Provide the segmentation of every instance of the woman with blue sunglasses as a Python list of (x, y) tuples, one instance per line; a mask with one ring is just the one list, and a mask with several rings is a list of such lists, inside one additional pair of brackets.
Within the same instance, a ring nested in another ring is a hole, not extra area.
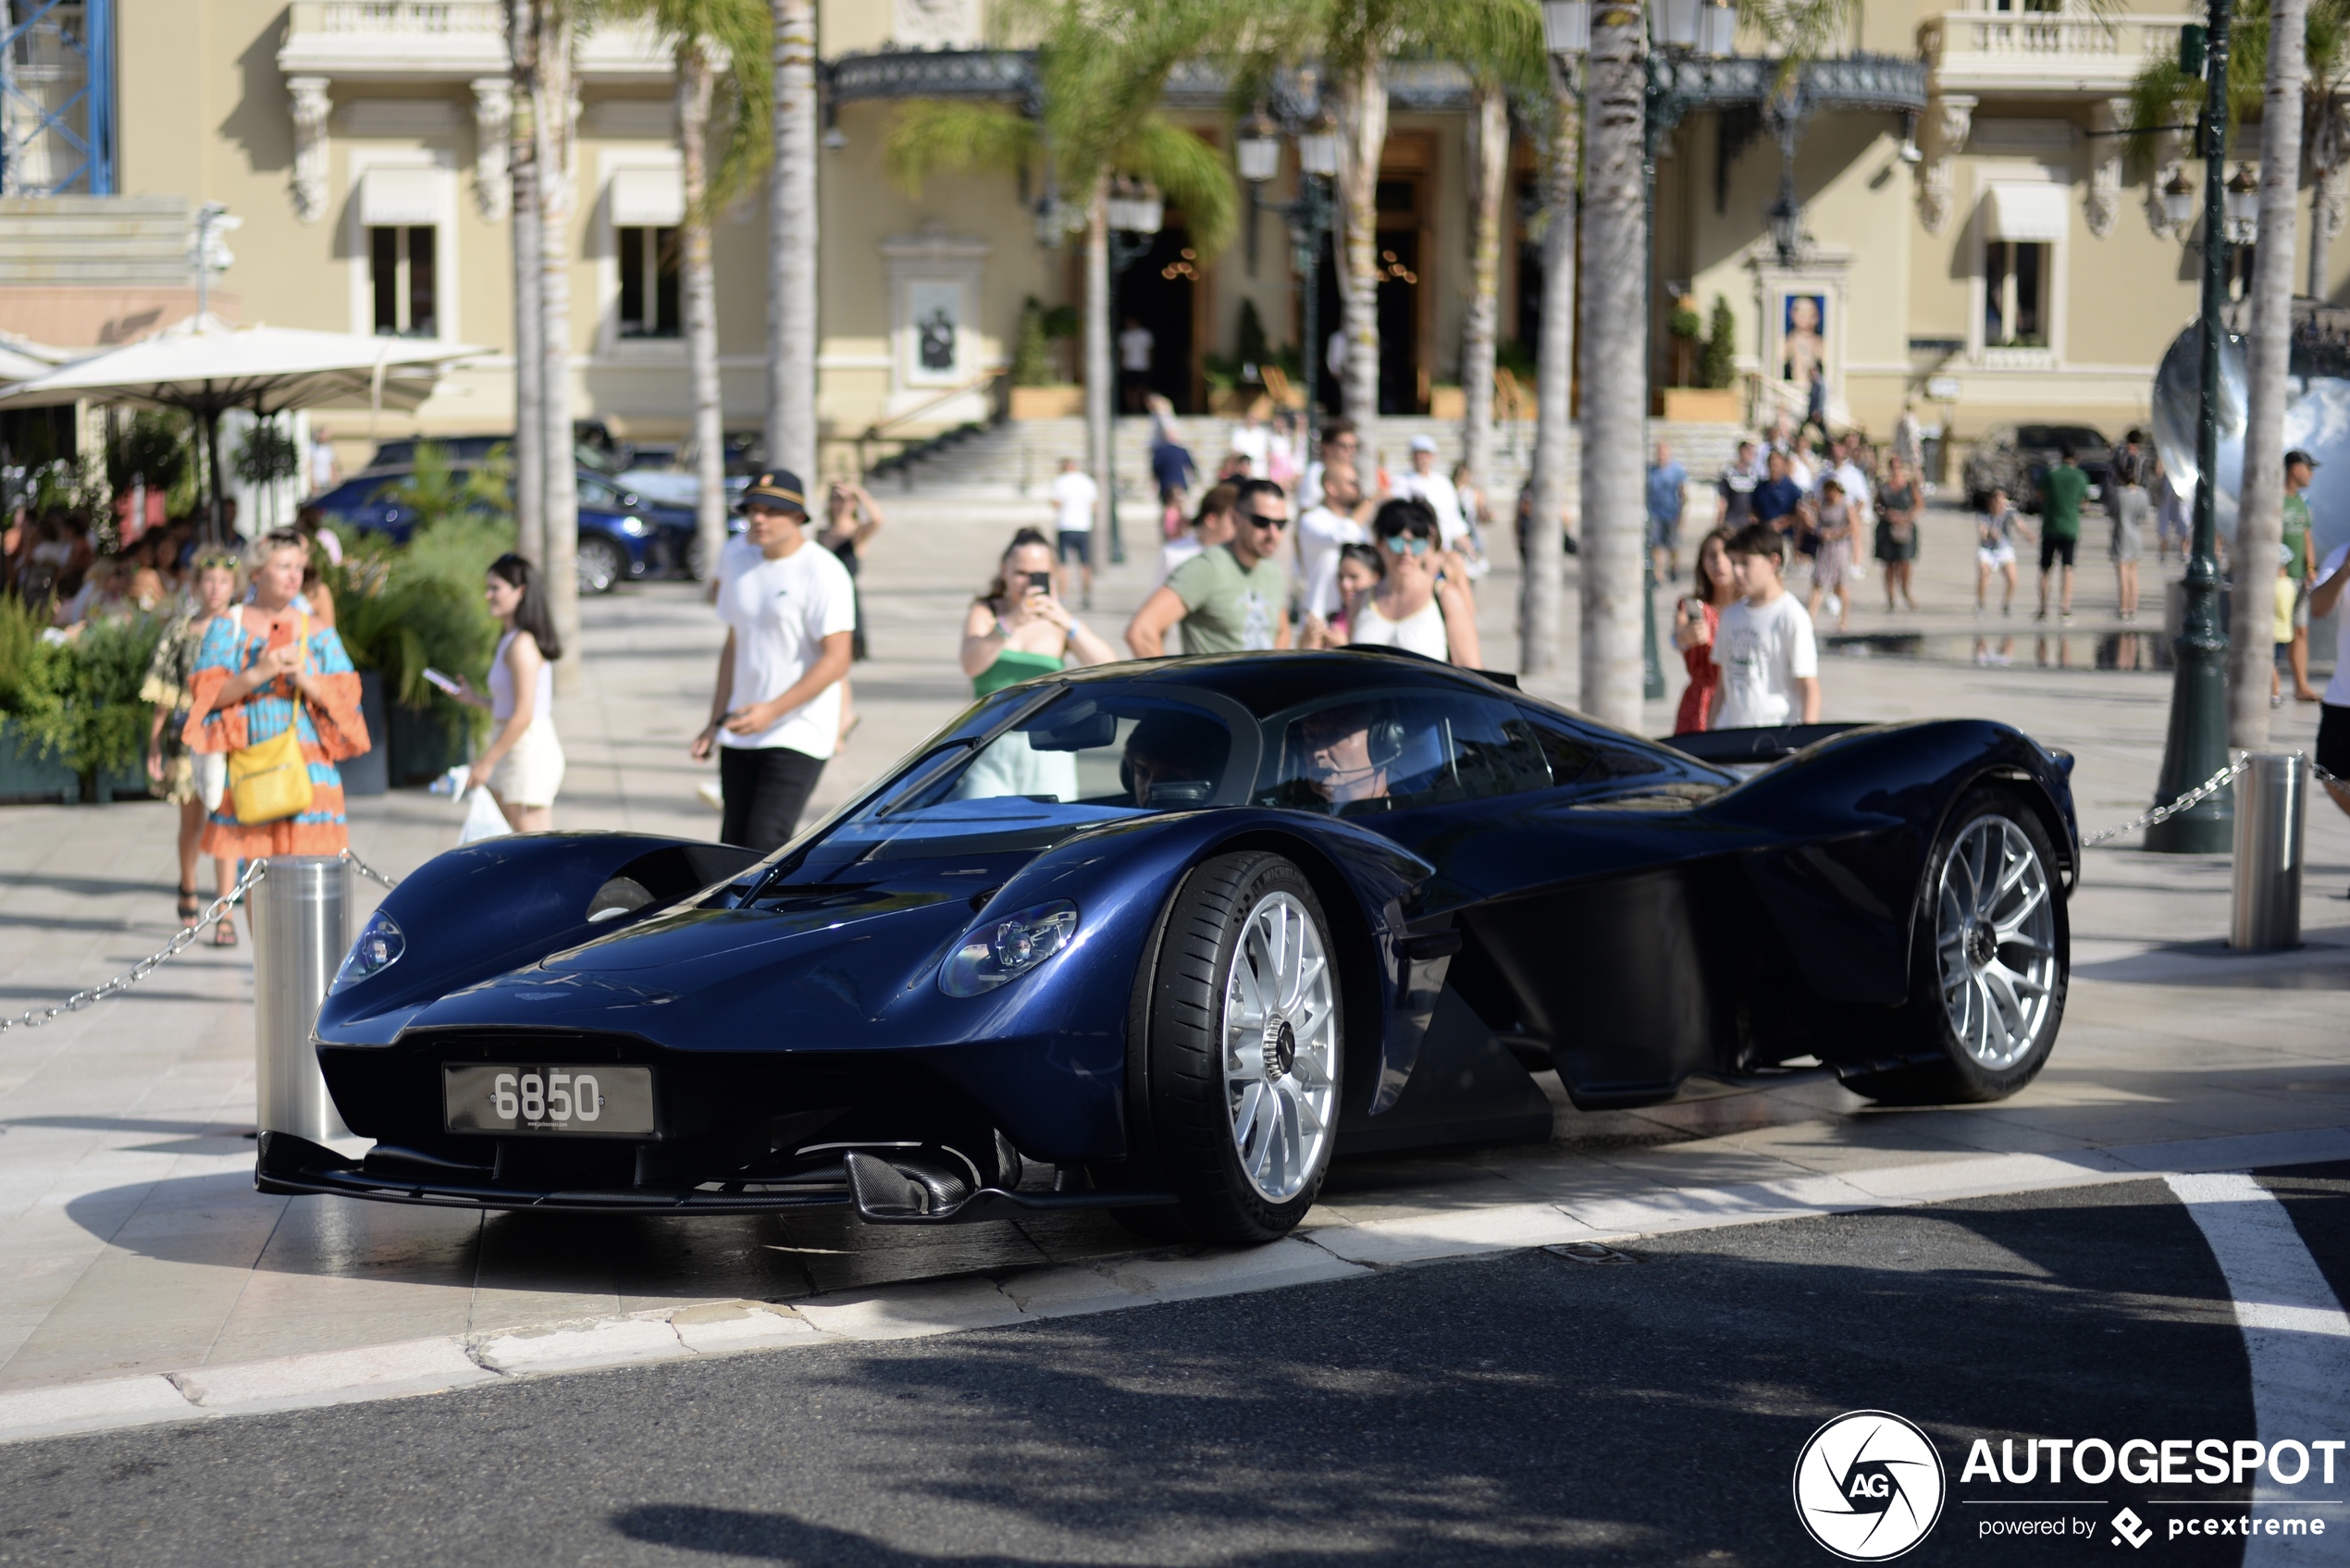
[(1473, 603), (1460, 579), (1452, 557), (1441, 548), (1438, 518), (1425, 500), (1404, 499), (1384, 503), (1374, 519), (1372, 531), (1385, 571), (1381, 582), (1353, 616), (1352, 644), (1395, 647), (1468, 668), (1482, 667)]

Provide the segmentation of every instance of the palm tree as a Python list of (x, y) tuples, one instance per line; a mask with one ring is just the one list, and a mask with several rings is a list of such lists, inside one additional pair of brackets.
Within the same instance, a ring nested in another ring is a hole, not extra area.
[(538, 567), (545, 564), (544, 473), (540, 438), (543, 412), (542, 306), (538, 290), (540, 272), (539, 194), (536, 116), (538, 27), (532, 0), (506, 0), (505, 12), (512, 66), (509, 164), (511, 185), (510, 212), (513, 291), (515, 420), (511, 455), (513, 463), (518, 552)]
[(1580, 707), (1597, 719), (1629, 730), (1639, 727), (1643, 701), (1642, 628), (1645, 416), (1648, 403), (1646, 318), (1647, 296), (1643, 152), (1646, 40), (1641, 12), (1630, 5), (1612, 4), (1594, 8), (1584, 92), (1585, 179), (1582, 208), (1584, 256), (1581, 329), (1586, 389), (1582, 422)]
[[(773, 93), (772, 18), (766, 0), (606, 0), (609, 15), (643, 17), (673, 41), (685, 211), (680, 240), (680, 281), (692, 416), (690, 446), (698, 476), (695, 574), (708, 580), (726, 539), (724, 414), (717, 334), (711, 229), (714, 212), (737, 197), (769, 161)], [(729, 67), (722, 114), (714, 60), (723, 52)], [(714, 171), (710, 150), (714, 132), (718, 145)]]
[(1530, 0), (1498, 0), (1492, 4), (1454, 9), (1449, 54), (1470, 71), (1473, 84), (1468, 160), (1471, 174), (1470, 297), (1464, 326), (1461, 377), (1465, 392), (1464, 457), (1480, 496), (1488, 492), (1493, 437), (1492, 404), (1498, 320), (1503, 204), (1508, 191), (1511, 96), (1538, 105), (1549, 95), (1539, 15)]
[(773, 137), (770, 205), (769, 349), (766, 462), (799, 474), (804, 485), (813, 485), (818, 452), (815, 403), (818, 294), (817, 264), (818, 212), (816, 184), (819, 130), (815, 81), (817, 21), (815, 0), (773, 0)]
[(1569, 79), (1560, 73), (1551, 108), (1542, 235), (1542, 307), (1538, 351), (1538, 398), (1532, 501), (1523, 562), (1520, 670), (1530, 676), (1555, 673), (1560, 660), (1564, 602), (1563, 516), (1569, 491), (1568, 454), (1574, 376), (1577, 227), (1580, 167), (1580, 122)]
[(1112, 425), (1107, 194), (1114, 174), (1146, 179), (1183, 213), (1194, 249), (1206, 258), (1228, 244), (1237, 226), (1240, 198), (1226, 157), (1197, 136), (1168, 120), (1156, 108), (1169, 73), (1209, 41), (1229, 14), (1223, 0), (1168, 0), (1131, 16), (1106, 19), (1080, 0), (1040, 0), (1007, 13), (1037, 22), (1042, 116), (1031, 120), (1011, 105), (961, 101), (915, 101), (901, 107), (890, 136), (886, 155), (895, 179), (912, 194), (933, 174), (983, 168), (1015, 173), (1045, 164), (1060, 189), (1083, 192), (1086, 219), (1083, 318), (1089, 466), (1106, 499), (1109, 496)]
[[(2274, 561), (2282, 537), (2283, 428), (2289, 354), (2295, 197), (2300, 169), (2305, 93), (2305, 0), (2271, 0), (2261, 132), (2258, 229), (2272, 241), (2256, 246), (2250, 291), (2251, 332), (2247, 347), (2246, 418), (2236, 550), (2238, 562), (2258, 563)], [(2269, 742), (2271, 659), (2265, 636), (2238, 636), (2229, 639), (2229, 745), (2245, 750), (2266, 750)], [(2231, 605), (2236, 626), (2255, 626), (2273, 611), (2273, 578), (2266, 570), (2238, 570)]]
[(558, 691), (575, 690), (580, 668), (576, 567), (577, 495), (571, 395), (571, 218), (575, 205), (572, 108), (577, 35), (582, 19), (577, 0), (531, 0), (538, 27), (535, 101), (531, 104), (539, 200), (540, 408), (538, 467), (543, 475), (544, 580), (563, 653), (554, 672)]

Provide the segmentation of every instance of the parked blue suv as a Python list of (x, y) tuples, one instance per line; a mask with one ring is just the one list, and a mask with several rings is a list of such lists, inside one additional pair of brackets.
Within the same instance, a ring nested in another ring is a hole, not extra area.
[[(578, 491), (577, 579), (582, 594), (606, 594), (621, 581), (695, 574), (695, 519), (691, 510), (649, 504), (596, 472), (583, 468), (575, 471)], [(413, 511), (401, 505), (392, 494), (411, 479), (413, 467), (390, 466), (371, 469), (311, 500), (335, 524), (359, 530), (385, 533), (403, 545), (416, 523)], [(469, 470), (462, 462), (452, 468), (461, 481)]]

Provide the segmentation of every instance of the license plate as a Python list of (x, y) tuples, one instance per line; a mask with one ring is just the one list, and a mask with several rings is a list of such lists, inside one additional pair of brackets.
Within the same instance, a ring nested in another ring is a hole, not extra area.
[(608, 1065), (572, 1066), (555, 1065), (444, 1065), (444, 1099), (447, 1130), (468, 1133), (519, 1133), (647, 1138), (656, 1132), (652, 1074), (649, 1068)]

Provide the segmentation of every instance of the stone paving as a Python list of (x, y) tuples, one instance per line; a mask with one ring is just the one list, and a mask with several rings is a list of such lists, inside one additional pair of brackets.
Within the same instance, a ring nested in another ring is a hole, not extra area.
[[(728, 1301), (798, 1303), (798, 1318), (836, 1331), (879, 1287), (927, 1279), (1016, 1314), (1072, 1301), (1165, 1299), (1207, 1277), (1310, 1278), (1336, 1259), (1402, 1260), (1426, 1233), (1511, 1244), (1962, 1190), (2249, 1157), (2264, 1135), (2306, 1153), (2350, 1124), (2350, 1041), (2338, 1018), (2350, 980), (2350, 822), (2321, 802), (2312, 809), (2302, 951), (2247, 957), (2225, 950), (2226, 859), (2095, 850), (2072, 909), (2077, 969), (2056, 1059), (2030, 1090), (2002, 1105), (1878, 1112), (1827, 1082), (1594, 1116), (1562, 1108), (1555, 1142), (1542, 1148), (1342, 1162), (1312, 1221), (1313, 1264), (1286, 1243), (1254, 1262), (1144, 1246), (1097, 1215), (930, 1230), (863, 1228), (851, 1219), (495, 1216), (253, 1192), (251, 949), (190, 951), (125, 997), (0, 1040), (0, 1394), (168, 1374), (273, 1386), (238, 1370), (276, 1358), (451, 1340), (476, 1346), (520, 1343), (504, 1329), (686, 1313), (671, 1339), (692, 1350), (694, 1314)], [(717, 826), (684, 747), (704, 714), (719, 635), (688, 586), (653, 584), (588, 605), (587, 688), (559, 706), (571, 768), (558, 824), (711, 835)], [(0, 809), (0, 1006), (44, 1003), (125, 968), (170, 934), (170, 808), (146, 804)], [(2091, 828), (2134, 816), (2152, 792), (2170, 685), (2167, 674), (2087, 669), (2110, 581), (2084, 571), (2082, 627), (2036, 666), (2030, 623), (2017, 625), (2023, 662), (2006, 668), (1837, 657), (1825, 669), (1828, 716), (1862, 719), (1980, 713), (2010, 720), (2080, 756), (2075, 792)], [(891, 512), (864, 577), (874, 658), (854, 674), (861, 726), (827, 772), (816, 807), (836, 802), (953, 714), (969, 690), (953, 663), (960, 613), (1014, 525), (1043, 521), (1039, 504), (884, 497)], [(1888, 620), (1863, 588), (1853, 628), (1969, 633), (1971, 539), (1963, 518), (1938, 512), (1927, 525), (1923, 615)], [(354, 804), (353, 848), (396, 876), (454, 842), (457, 812), (446, 800), (409, 791)], [(1102, 578), (1095, 623), (1111, 638), (1153, 579), (1143, 551)], [(1515, 571), (1505, 560), (1480, 589), (1490, 661), (1511, 664)], [(2307, 747), (2315, 710), (2281, 710), (2279, 745)]]

